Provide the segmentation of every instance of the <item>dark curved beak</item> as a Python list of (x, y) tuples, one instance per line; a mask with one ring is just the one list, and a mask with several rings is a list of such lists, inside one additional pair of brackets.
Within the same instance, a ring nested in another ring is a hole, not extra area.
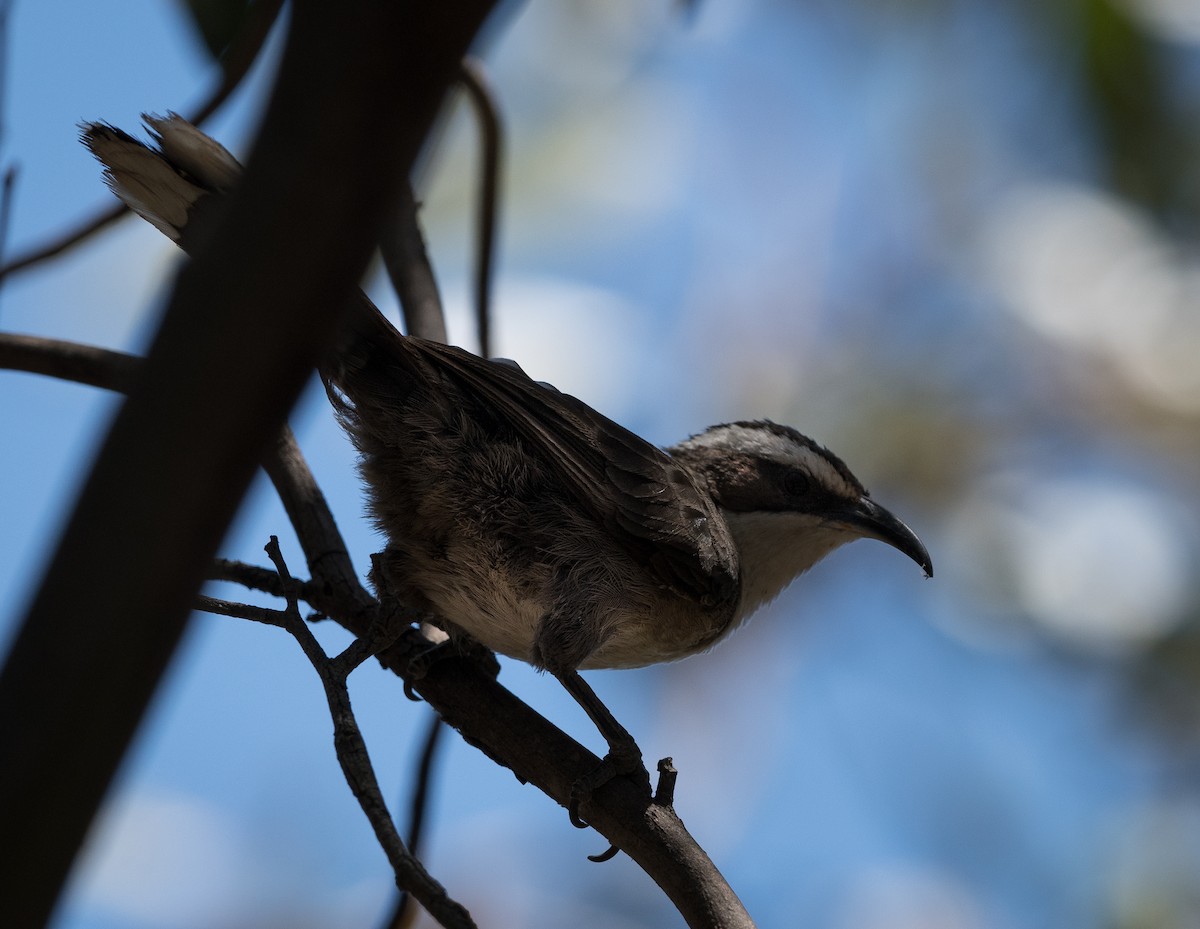
[(915, 533), (889, 511), (867, 497), (862, 497), (857, 503), (851, 504), (831, 515), (831, 521), (843, 524), (862, 536), (879, 540), (893, 547), (909, 557), (921, 567), (928, 579), (933, 573), (931, 558), (927, 550)]

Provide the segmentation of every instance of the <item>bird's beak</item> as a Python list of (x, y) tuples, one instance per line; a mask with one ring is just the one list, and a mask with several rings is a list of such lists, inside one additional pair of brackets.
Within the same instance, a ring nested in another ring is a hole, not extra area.
[(932, 577), (933, 572), (931, 559), (927, 550), (915, 533), (889, 511), (867, 497), (862, 497), (858, 502), (847, 506), (831, 516), (831, 522), (840, 523), (861, 536), (876, 539), (890, 545), (909, 557), (921, 567), (927, 577)]

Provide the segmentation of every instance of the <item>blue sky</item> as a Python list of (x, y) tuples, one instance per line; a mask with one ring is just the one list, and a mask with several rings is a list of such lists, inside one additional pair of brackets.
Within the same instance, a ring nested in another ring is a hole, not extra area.
[[(1176, 759), (1130, 708), (1128, 671), (1144, 649), (1178, 625), (1195, 599), (1195, 481), (1185, 459), (1171, 457), (1200, 407), (1200, 385), (1185, 359), (1200, 342), (1190, 266), (1149, 217), (1105, 189), (1068, 42), (1054, 55), (1022, 6), (963, 1), (924, 5), (703, 2), (690, 23), (665, 4), (534, 2), (521, 9), (487, 52), (509, 134), (496, 330), (500, 353), (657, 442), (671, 443), (716, 421), (766, 416), (791, 423), (833, 447), (927, 542), (938, 570), (933, 582), (886, 547), (865, 542), (835, 554), (713, 654), (656, 670), (592, 674), (594, 686), (652, 759), (671, 754), (681, 772), (676, 806), (763, 926), (1026, 928), (1112, 926), (1197, 862), (1176, 824), (1195, 821), (1195, 785), (1161, 789)], [(127, 763), (56, 924), (61, 929), (369, 925), (389, 903), (388, 869), (336, 768), (320, 685), (293, 642), (275, 629), (199, 616)], [(188, 110), (213, 77), (176, 4), (131, 2), (103, 7), (59, 2), (14, 6), (0, 154), (20, 165), (9, 248), (16, 253), (109, 202), (97, 168), (76, 140), (79, 119), (103, 119), (133, 131), (141, 111)], [(434, 803), (429, 867), (485, 926), (669, 926), (676, 917), (628, 859), (591, 866), (602, 840), (569, 827), (564, 811), (451, 737)], [(0, 475), (0, 641), (11, 635), (114, 401), (88, 389), (0, 371)], [(99, 240), (4, 284), (0, 318), (8, 328), (136, 351), (145, 341), (179, 255), (155, 230), (129, 219)], [(472, 345), (465, 305), (473, 148), (459, 119), (423, 179), (427, 225), (456, 341)], [(353, 697), (383, 784), (402, 798), (427, 709), (404, 700), (396, 680), (368, 666), (352, 677)], [(364, 572), (378, 540), (363, 520), (352, 452), (313, 389), (293, 422)], [(224, 553), (261, 564), (268, 535), (281, 534), (294, 567), (302, 563), (265, 481), (257, 482)], [(553, 682), (506, 661), (502, 681), (573, 735), (599, 748), (588, 721)], [(244, 150), (267, 83), (261, 73), (206, 128), (234, 151)], [(1123, 408), (1155, 411), (1152, 437), (1129, 425)], [(1177, 34), (1171, 53), (1189, 61), (1191, 47)], [(331, 650), (345, 637), (319, 629)], [(395, 301), (372, 279), (381, 306)]]

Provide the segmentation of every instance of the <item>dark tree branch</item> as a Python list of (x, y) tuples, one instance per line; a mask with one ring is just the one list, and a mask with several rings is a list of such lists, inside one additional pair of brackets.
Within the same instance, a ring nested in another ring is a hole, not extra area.
[[(433, 768), (445, 728), (440, 717), (431, 714), (421, 753), (418, 760), (416, 776), (410, 802), (408, 833), (408, 843), (413, 855), (421, 857), (424, 826), (433, 780)], [(383, 924), (383, 929), (410, 929), (417, 919), (418, 911), (413, 898), (403, 891), (399, 896), (388, 917)]]
[(19, 370), (89, 385), (116, 392), (127, 393), (131, 390), (144, 360), (132, 355), (68, 341), (13, 333), (0, 333), (0, 369)]
[[(252, 590), (256, 590), (275, 597), (284, 598), (286, 594), (277, 572), (259, 566), (224, 558), (216, 558), (213, 563), (207, 579), (237, 584)], [(302, 588), (300, 598), (307, 601), (307, 597)]]
[[(15, 166), (11, 166), (5, 171), (0, 192), (0, 262), (2, 262), (7, 252), (9, 234), (11, 227), (11, 216), (17, 170)], [(0, 24), (6, 19), (6, 13), (0, 17)], [(0, 285), (4, 278), (0, 277)], [(0, 37), (0, 44), (4, 39)]]
[[(251, 6), (241, 32), (226, 52), (221, 61), (221, 80), (205, 100), (187, 119), (198, 126), (216, 111), (239, 85), (257, 58), (282, 5), (282, 0), (262, 0)], [(11, 274), (27, 270), (43, 262), (62, 254), (106, 228), (129, 211), (123, 203), (119, 202), (49, 241), (33, 248), (0, 266), (0, 284)]]
[(264, 624), (284, 628), (288, 626), (286, 613), (260, 606), (229, 601), (204, 595), (198, 595), (195, 601), (195, 609), (209, 613), (245, 619)]
[(493, 289), (493, 267), (496, 249), (500, 192), (499, 188), (503, 145), (503, 127), (496, 98), (486, 78), (481, 62), (471, 56), (461, 62), (460, 81), (473, 108), (480, 131), (482, 154), (480, 167), (475, 264), (475, 301), (481, 357), (491, 357), (491, 301)]
[(101, 231), (126, 214), (129, 209), (122, 203), (118, 203), (81, 222), (78, 226), (41, 245), (31, 248), (0, 267), (0, 282), (6, 280), (10, 275), (24, 271), (65, 252)]
[(397, 887), (411, 894), (443, 925), (451, 929), (472, 929), (475, 925), (466, 909), (448, 897), (444, 888), (430, 876), (421, 863), (405, 846), (388, 811), (372, 767), (364, 740), (353, 713), (346, 683), (348, 675), (364, 660), (395, 639), (404, 629), (397, 620), (391, 629), (386, 621), (374, 624), (367, 636), (359, 638), (338, 657), (329, 659), (300, 615), (293, 581), (288, 572), (276, 538), (272, 537), (266, 551), (277, 569), (289, 597), (282, 624), (297, 641), (321, 679), (334, 725), (335, 750), (347, 782), (369, 821), (394, 871)]
[[(490, 323), (493, 268), (496, 248), (502, 141), (502, 126), (495, 97), (487, 83), (480, 62), (469, 55), (460, 65), (459, 81), (465, 90), (480, 128), (482, 154), (480, 165), (474, 283), (476, 312), (481, 356), (488, 357), (491, 353)], [(379, 246), (385, 269), (400, 301), (407, 333), (440, 342), (447, 342), (445, 315), (418, 218), (419, 206), (409, 183), (397, 201), (392, 221), (386, 224)]]
[(418, 220), (418, 206), (410, 183), (405, 183), (395, 204), (394, 214), (385, 226), (379, 245), (385, 269), (400, 301), (405, 323), (405, 331), (412, 335), (443, 343), (448, 341), (444, 310), (422, 232)]
[[(286, 594), (276, 572), (259, 566), (228, 559), (216, 558), (210, 568), (207, 579), (235, 584), (276, 597), (284, 598)], [(310, 604), (326, 601), (330, 599), (327, 589), (320, 581), (298, 581), (300, 599)], [(366, 609), (369, 614), (375, 608), (373, 598)], [(325, 618), (323, 613), (319, 618)]]
[[(467, 659), (447, 658), (432, 664), (423, 676), (411, 683), (414, 689), (437, 710), (445, 722), (461, 732), (467, 741), (525, 782), (532, 783), (565, 808), (570, 802), (572, 784), (598, 767), (600, 759), (535, 712)], [(690, 927), (723, 927), (745, 929), (754, 925), (739, 899), (669, 806), (653, 802), (628, 778), (615, 778), (594, 792), (584, 811), (589, 824), (638, 863), (666, 893)], [(385, 665), (403, 676), (407, 656), (381, 655)]]
[(0, 675), (0, 796), (21, 800), (0, 805), (0, 834), (21, 853), (0, 875), (8, 922), (32, 929), (46, 924), (84, 835), (182, 634), (193, 598), (254, 471), (337, 325), (339, 308), (349, 299), (380, 231), (384, 209), (409, 171), (462, 58), (492, 3), (416, 4), (369, 0), (333, 4), (295, 0), (277, 82), (242, 183), (192, 261), (181, 272), (147, 362), (101, 450)]
[(275, 488), (299, 539), (316, 590), (304, 598), (315, 605), (323, 604), (336, 610), (332, 615), (342, 615), (346, 609), (369, 613), (376, 604), (374, 599), (362, 586), (329, 506), (302, 454), (290, 429), (286, 426), (277, 432), (275, 441), (264, 462), (264, 468)]

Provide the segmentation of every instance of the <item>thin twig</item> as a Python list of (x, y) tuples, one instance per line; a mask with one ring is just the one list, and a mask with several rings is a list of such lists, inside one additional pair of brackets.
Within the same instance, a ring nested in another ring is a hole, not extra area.
[(283, 628), (287, 628), (286, 614), (280, 611), (255, 605), (235, 602), (204, 595), (196, 595), (195, 608), (200, 611), (249, 620), (264, 624)]
[[(263, 567), (232, 559), (216, 558), (212, 562), (207, 579), (235, 584), (276, 597), (285, 597), (286, 593), (277, 573)], [(327, 592), (322, 582), (310, 581), (297, 581), (298, 599), (314, 605), (327, 599)], [(319, 613), (316, 618), (325, 618), (325, 614)]]
[(673, 808), (674, 802), (674, 794), (678, 773), (671, 757), (664, 757), (658, 761), (657, 768), (659, 776), (654, 796), (654, 803), (665, 808)]
[(189, 121), (198, 126), (210, 116), (240, 84), (255, 62), (278, 16), (284, 0), (258, 0), (247, 5), (245, 18), (239, 31), (221, 55), (220, 62), (222, 77), (220, 85), (212, 95), (195, 113)]
[(263, 466), (276, 491), (300, 542), (314, 585), (321, 589), (314, 591), (315, 601), (305, 590), (305, 599), (320, 609), (324, 605), (344, 611), (348, 606), (367, 615), (377, 606), (376, 601), (362, 586), (329, 504), (308, 465), (290, 428), (285, 425), (277, 435), (273, 448), (264, 460)]
[[(11, 219), (14, 190), (17, 169), (15, 165), (10, 165), (4, 174), (2, 185), (0, 189), (0, 263), (7, 252), (7, 245), (11, 224)], [(4, 278), (0, 278), (1, 285)], [(6, 18), (6, 14), (0, 21)]]
[(121, 202), (82, 222), (76, 227), (48, 242), (27, 251), (0, 267), (0, 283), (11, 275), (31, 268), (63, 253), (101, 231), (126, 214), (128, 208)]
[[(433, 779), (433, 767), (445, 727), (435, 712), (430, 718), (417, 768), (417, 772), (410, 802), (408, 837), (409, 847), (414, 855), (420, 856), (426, 816)], [(418, 909), (412, 897), (405, 892), (401, 892), (388, 918), (383, 924), (383, 929), (410, 929), (417, 919)]]
[(418, 207), (411, 185), (407, 182), (402, 188), (393, 213), (384, 227), (379, 246), (385, 269), (399, 299), (408, 334), (444, 343), (448, 340), (444, 310), (418, 218)]
[(499, 189), (503, 140), (502, 123), (496, 98), (486, 78), (481, 61), (468, 55), (461, 64), (459, 80), (466, 92), (479, 125), (482, 147), (475, 261), (475, 293), (480, 356), (491, 356), (491, 337), (490, 326), (493, 266), (496, 248), (499, 201)]
[[(226, 558), (215, 558), (208, 576), (209, 580), (223, 581), (240, 585), (248, 589), (255, 590), (277, 597), (286, 597), (286, 592), (277, 572), (260, 566)], [(302, 589), (299, 598), (308, 601)]]
[(0, 332), (0, 369), (18, 370), (89, 385), (126, 394), (131, 389), (142, 364), (142, 359), (132, 355), (74, 342), (37, 336)]
[(386, 630), (373, 629), (369, 636), (359, 638), (339, 656), (329, 659), (300, 615), (296, 594), (296, 586), (289, 574), (276, 537), (272, 537), (265, 550), (278, 571), (289, 597), (283, 625), (295, 638), (321, 679), (334, 725), (335, 750), (346, 780), (368, 819), (394, 871), (397, 887), (411, 893), (444, 927), (474, 927), (474, 923), (464, 907), (448, 897), (443, 887), (431, 877), (420, 862), (405, 846), (389, 813), (369, 758), (366, 745), (351, 708), (346, 680), (352, 670), (390, 641)]
[[(10, 0), (1, 0), (0, 5), (0, 94), (7, 89), (8, 83), (10, 54), (9, 37), (9, 30), (10, 16), (13, 4)], [(2, 139), (7, 127), (7, 100), (0, 98), (0, 139)]]

